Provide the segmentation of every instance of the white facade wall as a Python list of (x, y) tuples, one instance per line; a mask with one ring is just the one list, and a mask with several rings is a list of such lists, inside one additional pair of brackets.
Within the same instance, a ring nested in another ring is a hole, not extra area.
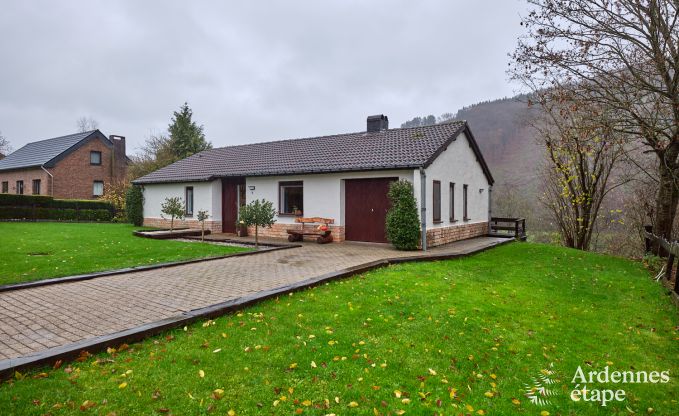
[[(434, 161), (430, 166), (425, 169), (426, 177), (426, 205), (427, 229), (469, 224), (489, 221), (489, 183), (465, 133), (461, 133)], [(441, 222), (436, 225), (433, 220), (433, 180), (441, 181)], [(455, 183), (455, 216), (456, 222), (451, 223), (449, 214), (450, 200), (450, 182)], [(469, 221), (463, 221), (463, 184), (468, 184), (468, 209)], [(416, 197), (418, 201), (418, 210), (421, 206), (420, 174), (417, 170), (413, 172)]]
[[(279, 211), (279, 182), (288, 181), (303, 181), (304, 210), (303, 215), (307, 217), (316, 217), (331, 218), (335, 220), (334, 225), (344, 225), (344, 179), (378, 178), (391, 177), (413, 181), (413, 170), (394, 170), (392, 171), (378, 171), (314, 174), (265, 177), (246, 177), (247, 202), (257, 199), (265, 199), (273, 202), (275, 208)], [(294, 223), (294, 216), (281, 216), (277, 218), (277, 223), (290, 224)], [(249, 189), (254, 186), (255, 190)]]
[(184, 202), (185, 196), (185, 187), (192, 186), (194, 190), (194, 217), (199, 210), (207, 210), (211, 221), (221, 221), (222, 212), (221, 209), (221, 180), (216, 180), (211, 182), (195, 182), (160, 184), (153, 184), (145, 185), (143, 190), (144, 196), (144, 218), (161, 218), (161, 205), (166, 198), (175, 197), (180, 197)]
[[(489, 221), (489, 197), (490, 185), (465, 134), (461, 133), (435, 160), (426, 170), (426, 202), (427, 230), (438, 228), (463, 225)], [(345, 225), (344, 214), (345, 207), (344, 188), (344, 180), (351, 179), (395, 177), (413, 182), (419, 211), (421, 205), (420, 170), (383, 170), (377, 171), (254, 177), (246, 177), (246, 194), (247, 202), (257, 199), (265, 199), (273, 202), (275, 208), (279, 211), (279, 181), (302, 181), (304, 188), (304, 217), (332, 218), (338, 226)], [(222, 194), (221, 179), (210, 182), (195, 182), (164, 184), (152, 184), (144, 186), (144, 218), (161, 218), (160, 205), (168, 197), (178, 197), (185, 199), (185, 186), (194, 186), (194, 214), (199, 210), (208, 210), (212, 221), (221, 221), (222, 209)], [(441, 222), (436, 224), (433, 220), (433, 180), (441, 181)], [(449, 213), (450, 191), (449, 182), (455, 182), (455, 222), (450, 222)], [(468, 184), (468, 222), (463, 219), (463, 184)], [(277, 223), (294, 224), (294, 216), (277, 216)]]

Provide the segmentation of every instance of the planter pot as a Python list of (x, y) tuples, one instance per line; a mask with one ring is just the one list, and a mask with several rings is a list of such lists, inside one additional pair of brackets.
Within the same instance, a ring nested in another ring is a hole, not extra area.
[(246, 227), (239, 227), (236, 229), (236, 233), (238, 237), (246, 237), (248, 236), (248, 232)]

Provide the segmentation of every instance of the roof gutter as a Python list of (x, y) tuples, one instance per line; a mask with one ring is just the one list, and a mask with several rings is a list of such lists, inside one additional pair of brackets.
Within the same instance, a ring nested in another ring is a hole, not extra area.
[(51, 179), (50, 190), (50, 196), (53, 196), (54, 190), (54, 176), (42, 165), (39, 167), (49, 175)]

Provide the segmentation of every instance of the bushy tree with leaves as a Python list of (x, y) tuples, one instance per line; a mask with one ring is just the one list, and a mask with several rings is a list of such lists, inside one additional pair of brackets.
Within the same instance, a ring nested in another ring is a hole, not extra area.
[(275, 222), (276, 211), (272, 202), (263, 199), (261, 200), (255, 200), (240, 208), (239, 218), (239, 222), (247, 226), (255, 226), (255, 247), (258, 248), (258, 227), (271, 227)]
[(105, 183), (103, 195), (99, 199), (109, 202), (115, 209), (115, 215), (113, 220), (116, 222), (123, 222), (127, 217), (125, 210), (126, 210), (126, 206), (127, 192), (130, 184), (126, 181), (115, 181), (117, 182)]
[(172, 232), (174, 228), (174, 222), (175, 218), (180, 219), (184, 219), (185, 215), (185, 209), (184, 204), (182, 198), (178, 197), (170, 197), (165, 199), (163, 203), (161, 203), (161, 216), (164, 220), (166, 215), (170, 217), (171, 221), (170, 231)]
[(420, 222), (412, 183), (406, 180), (391, 182), (388, 194), (392, 206), (389, 210), (386, 217), (386, 226), (387, 238), (398, 250), (417, 250), (420, 240)]
[(202, 125), (198, 125), (192, 118), (193, 114), (190, 106), (186, 102), (181, 106), (179, 111), (175, 111), (171, 123), (168, 128), (169, 136), (169, 146), (176, 160), (180, 160), (199, 152), (213, 148), (212, 145), (205, 138)]

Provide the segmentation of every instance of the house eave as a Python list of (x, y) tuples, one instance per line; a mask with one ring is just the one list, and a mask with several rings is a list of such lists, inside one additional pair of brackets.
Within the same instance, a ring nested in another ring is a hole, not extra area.
[(362, 172), (388, 171), (418, 169), (424, 165), (420, 164), (408, 164), (406, 165), (399, 165), (372, 167), (361, 167), (341, 169), (318, 169), (272, 172), (244, 172), (225, 175), (212, 175), (208, 177), (196, 178), (176, 178), (164, 180), (153, 180), (147, 181), (133, 180), (132, 183), (136, 185), (168, 184), (173, 183), (204, 182), (209, 182), (218, 179), (238, 177), (264, 177), (287, 176), (322, 174)]

